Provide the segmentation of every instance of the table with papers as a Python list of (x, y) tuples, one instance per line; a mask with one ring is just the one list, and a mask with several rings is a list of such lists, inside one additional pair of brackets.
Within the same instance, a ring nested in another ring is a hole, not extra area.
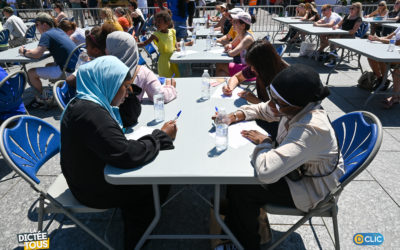
[[(165, 105), (165, 115), (166, 121), (173, 119), (181, 109), (182, 113), (177, 121), (178, 132), (174, 143), (175, 149), (171, 150), (161, 151), (155, 160), (145, 166), (134, 169), (119, 169), (108, 165), (105, 169), (105, 178), (107, 182), (117, 185), (152, 184), (155, 201), (156, 217), (145, 233), (135, 249), (140, 248), (146, 239), (155, 239), (165, 238), (174, 239), (178, 238), (193, 239), (218, 238), (230, 238), (240, 249), (240, 245), (218, 215), (217, 219), (227, 236), (205, 235), (150, 235), (158, 222), (161, 211), (158, 193), (158, 184), (211, 184), (215, 185), (214, 194), (215, 201), (220, 200), (220, 184), (260, 184), (250, 161), (250, 157), (255, 145), (240, 135), (240, 131), (247, 129), (256, 129), (265, 132), (258, 127), (254, 121), (238, 123), (229, 127), (229, 146), (227, 150), (218, 153), (215, 147), (215, 130), (211, 117), (215, 112), (215, 107), (226, 109), (227, 113), (237, 110), (239, 106), (247, 103), (236, 95), (242, 89), (236, 89), (231, 97), (222, 96), (222, 89), (224, 83), (212, 88), (210, 99), (205, 101), (200, 99), (201, 87), (201, 78), (176, 78), (178, 95), (177, 99)], [(149, 133), (156, 128), (160, 129), (163, 123), (154, 125), (154, 118), (153, 105), (142, 105), (142, 112), (137, 124), (133, 129), (133, 133), (128, 138), (137, 138)], [(215, 202), (214, 207), (215, 214), (219, 214), (219, 202)]]

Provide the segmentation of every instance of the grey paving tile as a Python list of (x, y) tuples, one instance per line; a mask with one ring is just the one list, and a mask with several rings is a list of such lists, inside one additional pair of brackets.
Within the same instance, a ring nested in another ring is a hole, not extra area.
[[(356, 248), (353, 239), (354, 234), (362, 232), (375, 232), (380, 233), (384, 236), (385, 240), (383, 244), (384, 249), (399, 249), (400, 245), (400, 240), (397, 233), (399, 229), (400, 221), (400, 209), (376, 182), (358, 182), (354, 181), (346, 187), (341, 196), (338, 203), (339, 209), (338, 219), (340, 243), (342, 249), (352, 249)], [(326, 223), (331, 236), (333, 237), (333, 232), (332, 223), (330, 218), (322, 218)]]
[(396, 139), (396, 140), (400, 142), (400, 128), (387, 128), (384, 130)]
[(383, 132), (383, 137), (382, 144), (380, 150), (381, 151), (390, 151), (399, 152), (400, 150), (400, 142), (393, 137), (390, 133), (389, 134), (385, 128)]
[(4, 196), (13, 189), (18, 182), (22, 180), (12, 172), (7, 175), (3, 177), (0, 181), (0, 200), (1, 202), (1, 198)]
[[(276, 249), (322, 249), (334, 249), (333, 243), (325, 226), (316, 226), (312, 227), (305, 225), (302, 226), (293, 233), (283, 242), (279, 245)], [(272, 226), (274, 240), (278, 239), (285, 232), (290, 228), (290, 226), (282, 225), (278, 225), (276, 226)], [(263, 249), (268, 249), (264, 247)]]
[[(379, 152), (372, 164), (372, 165), (368, 167), (368, 171), (394, 200), (400, 207), (400, 191), (398, 178), (397, 178), (400, 171), (400, 164), (399, 166), (400, 158), (400, 153), (383, 152)], [(400, 216), (400, 210), (399, 213)]]

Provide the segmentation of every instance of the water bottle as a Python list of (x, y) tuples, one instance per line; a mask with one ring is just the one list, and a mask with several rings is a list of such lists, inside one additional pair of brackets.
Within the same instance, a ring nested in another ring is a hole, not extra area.
[(217, 39), (215, 35), (213, 35), (212, 38), (212, 47), (215, 47), (217, 43)]
[(183, 41), (183, 38), (180, 42), (181, 51), (183, 55), (186, 55), (186, 51), (184, 39)]
[(218, 115), (215, 120), (216, 128), (216, 138), (215, 136), (216, 150), (219, 151), (223, 151), (227, 149), (228, 145), (228, 124), (227, 120), (228, 118), (224, 108), (220, 108), (218, 112)]
[(285, 11), (285, 17), (288, 17), (288, 11)]
[(211, 49), (211, 44), (212, 40), (211, 42), (211, 37), (209, 33), (206, 38), (206, 49), (207, 51)]
[(192, 39), (194, 45), (196, 42), (196, 28), (194, 28), (192, 34)]
[(156, 93), (153, 97), (154, 106), (155, 120), (156, 122), (160, 122), (164, 120), (165, 115), (164, 108), (164, 95), (162, 91), (160, 86), (158, 89), (157, 87)]
[(202, 77), (201, 95), (201, 99), (204, 100), (208, 100), (210, 97), (210, 76), (208, 72), (208, 70), (204, 70)]
[(389, 42), (388, 49), (386, 49), (390, 52), (393, 52), (394, 51), (396, 40), (394, 35), (390, 40)]
[(90, 61), (90, 59), (86, 51), (82, 51), (79, 55), (78, 59), (75, 66), (75, 68), (77, 71), (79, 67), (84, 64)]

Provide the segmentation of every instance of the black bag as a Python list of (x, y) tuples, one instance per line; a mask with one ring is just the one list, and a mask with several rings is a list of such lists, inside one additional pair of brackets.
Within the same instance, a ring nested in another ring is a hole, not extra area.
[(138, 118), (141, 112), (141, 104), (137, 96), (138, 95), (142, 92), (142, 88), (134, 84), (132, 84), (133, 93), (130, 93), (123, 103), (120, 105), (119, 110), (121, 118), (123, 125), (124, 128), (133, 126), (133, 125), (137, 123)]
[(376, 75), (372, 72), (364, 71), (360, 77), (358, 81), (357, 87), (364, 89), (371, 92), (377, 88), (377, 79)]

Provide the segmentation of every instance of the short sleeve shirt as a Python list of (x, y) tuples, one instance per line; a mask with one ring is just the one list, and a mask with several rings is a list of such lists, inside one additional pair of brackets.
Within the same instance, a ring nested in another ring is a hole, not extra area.
[(11, 15), (7, 20), (4, 25), (4, 29), (8, 29), (13, 37), (16, 38), (24, 37), (26, 32), (28, 28), (27, 27), (22, 20), (22, 19), (14, 15)]
[(180, 13), (180, 9), (178, 5), (180, 0), (167, 0), (168, 6), (172, 13), (172, 20), (176, 22), (186, 22), (188, 14), (186, 1), (183, 1), (185, 10), (184, 11), (184, 16), (181, 16)]
[[(64, 65), (69, 55), (74, 49), (76, 47), (75, 43), (71, 40), (65, 32), (58, 28), (51, 28), (51, 29), (42, 34), (38, 46), (46, 47), (50, 52), (53, 57), (55, 62), (61, 69)], [(74, 69), (78, 58), (79, 52), (76, 53), (71, 59), (68, 65), (68, 69)]]
[(330, 23), (333, 19), (334, 21), (334, 25), (337, 25), (342, 19), (337, 13), (333, 12), (332, 12), (329, 18), (325, 17), (323, 19), (325, 24), (326, 23)]
[(400, 27), (395, 30), (396, 41), (399, 41), (400, 39)]

